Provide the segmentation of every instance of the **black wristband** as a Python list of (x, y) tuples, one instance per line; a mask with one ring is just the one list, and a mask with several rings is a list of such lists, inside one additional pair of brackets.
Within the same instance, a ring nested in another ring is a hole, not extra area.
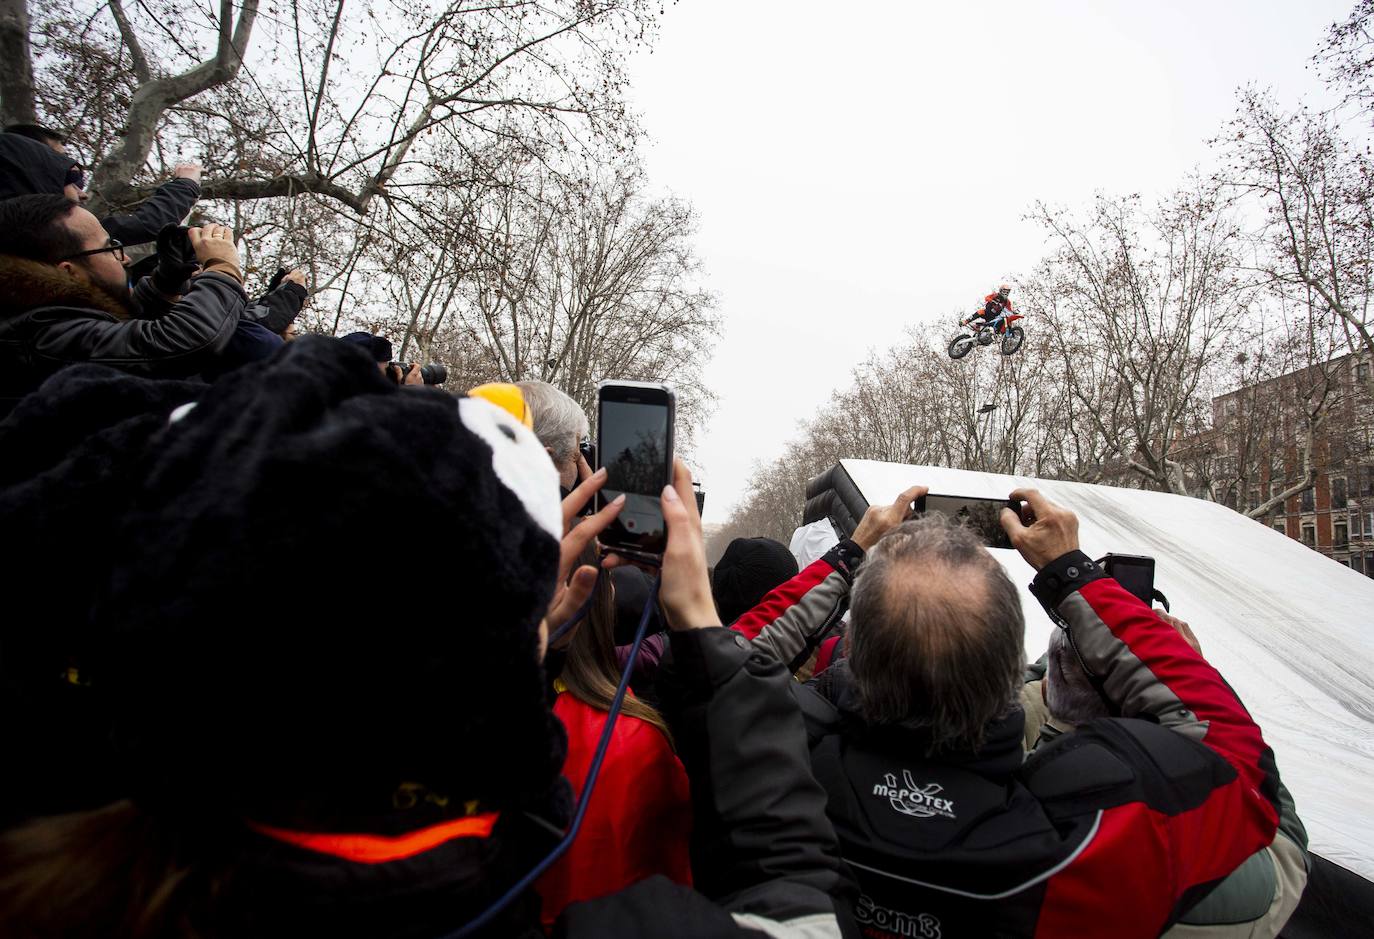
[(1086, 584), (1106, 576), (1101, 566), (1092, 560), (1080, 550), (1075, 549), (1062, 555), (1042, 568), (1030, 585), (1031, 592), (1049, 612), (1054, 610), (1072, 593), (1080, 589)]
[(839, 542), (824, 555), (824, 559), (851, 583), (865, 556), (864, 550), (851, 540), (846, 539)]

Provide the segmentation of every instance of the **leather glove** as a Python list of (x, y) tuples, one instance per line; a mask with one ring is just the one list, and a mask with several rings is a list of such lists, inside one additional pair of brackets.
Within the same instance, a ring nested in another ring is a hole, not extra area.
[(156, 240), (157, 264), (151, 275), (152, 284), (160, 293), (170, 296), (182, 295), (189, 290), (188, 279), (200, 270), (201, 263), (197, 258), (186, 229), (176, 224), (169, 224), (161, 229)]

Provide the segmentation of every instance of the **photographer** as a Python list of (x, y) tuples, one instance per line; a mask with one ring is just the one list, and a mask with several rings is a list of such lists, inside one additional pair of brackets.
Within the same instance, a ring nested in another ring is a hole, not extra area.
[[(133, 486), (117, 500), (120, 551), (92, 573), (99, 582), (89, 614), (91, 680), (106, 702), (132, 799), (32, 824), (0, 835), (0, 935), (442, 936), (474, 920), (546, 856), (570, 817), (562, 729), (548, 708), (542, 662), (549, 624), (564, 623), (592, 590), (597, 570), (575, 562), (622, 505), (612, 504), (563, 535), (555, 475), (535, 437), (505, 412), (478, 398), (406, 394), (380, 376), (372, 360), (343, 343), (309, 337), (208, 387), (193, 409), (176, 411), (131, 458)], [(658, 876), (563, 912), (563, 935), (837, 937), (851, 888), (824, 812), (824, 794), (808, 773), (802, 725), (783, 669), (717, 625), (689, 474), (680, 462), (661, 500), (669, 531), (659, 595), (672, 632), (673, 664), (663, 679), (664, 712), (691, 782), (694, 891)], [(396, 633), (394, 596), (377, 584), (440, 584), (466, 598), (455, 616), (438, 605)], [(271, 582), (286, 563), (304, 583), (325, 583), (363, 563), (368, 588), (283, 592), (269, 603), (242, 584)], [(478, 936), (539, 936), (537, 898), (523, 893)], [(396, 518), (423, 518), (447, 534), (439, 551), (393, 551)], [(348, 512), (366, 503), (388, 512)]]
[(360, 331), (341, 336), (342, 341), (360, 346), (366, 350), (376, 363), (379, 371), (394, 384), (413, 387), (421, 387), (431, 382), (426, 382), (422, 367), (417, 363), (405, 367), (393, 360), (393, 348), (389, 339), (366, 332)]
[(1004, 509), (1000, 520), (1012, 543), (1038, 573), (1031, 587), (1122, 717), (1099, 720), (1040, 748), (1023, 764), (1022, 711), (1017, 704), (1024, 668), (1021, 598), (1001, 566), (973, 533), (936, 515), (906, 522), (913, 499), (926, 492), (917, 486), (887, 506), (873, 506), (863, 520), (889, 529), (866, 552), (853, 586), (847, 658), (801, 689), (815, 773), (829, 792), (828, 812), (863, 892), (855, 912), (860, 923), (894, 931), (896, 923), (944, 934), (1157, 936), (1219, 880), (1274, 839), (1280, 808), (1277, 769), (1260, 732), (1224, 680), (1169, 627), (1079, 550), (1076, 516), (1032, 490), (1010, 493), (1025, 506), (1022, 516)]
[[(1271, 939), (1280, 933), (1300, 900), (1308, 878), (1307, 835), (1288, 789), (1278, 782), (1279, 829), (1272, 843), (1254, 854), (1192, 908), (1183, 913), (1178, 923), (1163, 935), (1173, 939)], [(1106, 704), (1085, 672), (1064, 631), (1057, 630), (1051, 634), (1044, 679), (1027, 684), (1027, 690), (1043, 699), (1048, 714), (1043, 726), (1037, 725), (1037, 747), (1110, 715)], [(1189, 624), (1157, 608), (1154, 614), (1174, 628), (1182, 639), (1201, 657), (1201, 648)]]
[[(31, 194), (63, 195), (76, 205), (91, 199), (86, 190), (88, 175), (86, 170), (65, 154), (65, 147), (60, 141), (56, 147), (16, 133), (0, 133), (0, 200)], [(126, 247), (153, 242), (164, 226), (178, 224), (187, 217), (200, 197), (202, 168), (196, 162), (176, 165), (173, 179), (163, 184), (129, 213), (109, 216), (99, 220), (109, 235)]]
[(201, 371), (228, 345), (245, 304), (238, 253), (230, 229), (213, 225), (189, 231), (195, 267), (187, 292), (155, 319), (138, 319), (122, 264), (122, 245), (110, 236), (91, 213), (58, 195), (28, 195), (0, 202), (0, 379), (0, 415), (55, 371), (74, 362), (93, 362), (152, 377), (190, 377)]

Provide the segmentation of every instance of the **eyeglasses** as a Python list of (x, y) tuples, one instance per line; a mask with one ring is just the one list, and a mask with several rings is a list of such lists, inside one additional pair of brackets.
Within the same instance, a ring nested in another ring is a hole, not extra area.
[(57, 259), (58, 262), (74, 260), (107, 252), (113, 252), (119, 261), (124, 262), (126, 258), (123, 244), (118, 240), (110, 238), (105, 246), (76, 253)]
[(66, 177), (65, 185), (75, 185), (79, 190), (84, 190), (86, 186), (86, 175), (83, 169), (78, 166), (73, 166), (68, 171)]

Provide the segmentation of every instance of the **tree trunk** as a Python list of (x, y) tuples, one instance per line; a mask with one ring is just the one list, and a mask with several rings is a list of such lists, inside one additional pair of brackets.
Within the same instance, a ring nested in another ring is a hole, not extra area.
[(37, 123), (29, 33), (29, 19), (26, 0), (0, 0), (0, 124), (7, 125), (14, 123)]

